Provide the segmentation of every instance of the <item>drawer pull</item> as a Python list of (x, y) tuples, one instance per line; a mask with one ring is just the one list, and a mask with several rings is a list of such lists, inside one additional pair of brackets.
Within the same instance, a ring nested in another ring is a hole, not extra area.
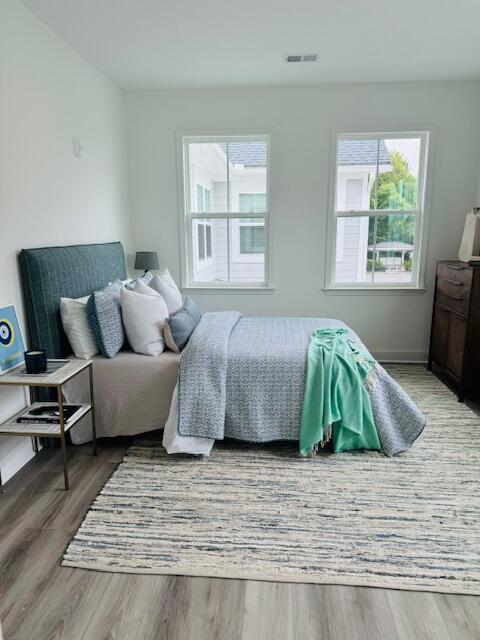
[(443, 263), (443, 265), (447, 268), (455, 270), (464, 270), (465, 268), (464, 266), (448, 264)]
[(446, 292), (445, 291), (441, 291), (442, 294), (447, 297), (457, 301), (463, 301), (464, 299), (464, 297)]
[(461, 320), (465, 320), (468, 318), (467, 317), (458, 313), (439, 303), (436, 304), (437, 308), (450, 313), (456, 317)]
[(460, 281), (449, 278), (443, 276), (443, 280), (457, 286), (460, 286), (464, 284)]

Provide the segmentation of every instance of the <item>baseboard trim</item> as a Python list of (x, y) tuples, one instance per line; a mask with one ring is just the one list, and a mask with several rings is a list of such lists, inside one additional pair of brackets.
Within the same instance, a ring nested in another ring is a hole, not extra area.
[(428, 358), (428, 351), (423, 349), (383, 349), (372, 347), (369, 349), (373, 355), (380, 363), (410, 363), (423, 364), (427, 362)]
[(23, 438), (21, 439), (15, 438), (16, 442), (13, 446), (6, 447), (6, 451), (0, 455), (0, 468), (3, 485), (10, 479), (35, 456), (30, 438)]

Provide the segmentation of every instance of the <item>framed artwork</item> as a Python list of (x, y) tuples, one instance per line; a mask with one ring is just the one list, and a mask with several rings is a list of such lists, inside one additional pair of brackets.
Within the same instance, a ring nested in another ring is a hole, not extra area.
[(24, 362), (24, 355), (25, 347), (19, 323), (17, 317), (14, 305), (5, 306), (0, 308), (0, 375), (16, 367)]

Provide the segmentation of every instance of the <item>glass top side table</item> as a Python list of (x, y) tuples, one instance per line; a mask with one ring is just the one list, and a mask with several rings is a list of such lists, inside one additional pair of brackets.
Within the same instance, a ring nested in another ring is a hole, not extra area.
[[(17, 418), (26, 411), (26, 407), (0, 425), (0, 436), (32, 437), (35, 443), (38, 437), (53, 438), (59, 438), (61, 442), (64, 475), (65, 489), (69, 489), (68, 464), (66, 442), (66, 434), (77, 422), (87, 414), (91, 412), (92, 428), (93, 454), (97, 456), (97, 450), (93, 382), (92, 360), (73, 359), (71, 360), (48, 360), (48, 364), (59, 366), (51, 372), (39, 374), (25, 374), (25, 365), (23, 364), (0, 376), (0, 386), (19, 386), (33, 388), (55, 388), (56, 392), (59, 414), (59, 423), (38, 422), (32, 423), (18, 423)], [(90, 392), (90, 403), (78, 403), (79, 409), (66, 421), (64, 413), (64, 403), (62, 390), (63, 384), (88, 368)], [(41, 402), (33, 405), (53, 404)]]

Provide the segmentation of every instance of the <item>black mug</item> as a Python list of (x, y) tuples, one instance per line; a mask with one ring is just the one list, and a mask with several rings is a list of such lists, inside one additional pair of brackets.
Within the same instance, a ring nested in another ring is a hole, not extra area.
[(24, 351), (25, 364), (27, 373), (32, 374), (36, 374), (43, 373), (47, 371), (47, 359), (46, 352), (40, 349)]

